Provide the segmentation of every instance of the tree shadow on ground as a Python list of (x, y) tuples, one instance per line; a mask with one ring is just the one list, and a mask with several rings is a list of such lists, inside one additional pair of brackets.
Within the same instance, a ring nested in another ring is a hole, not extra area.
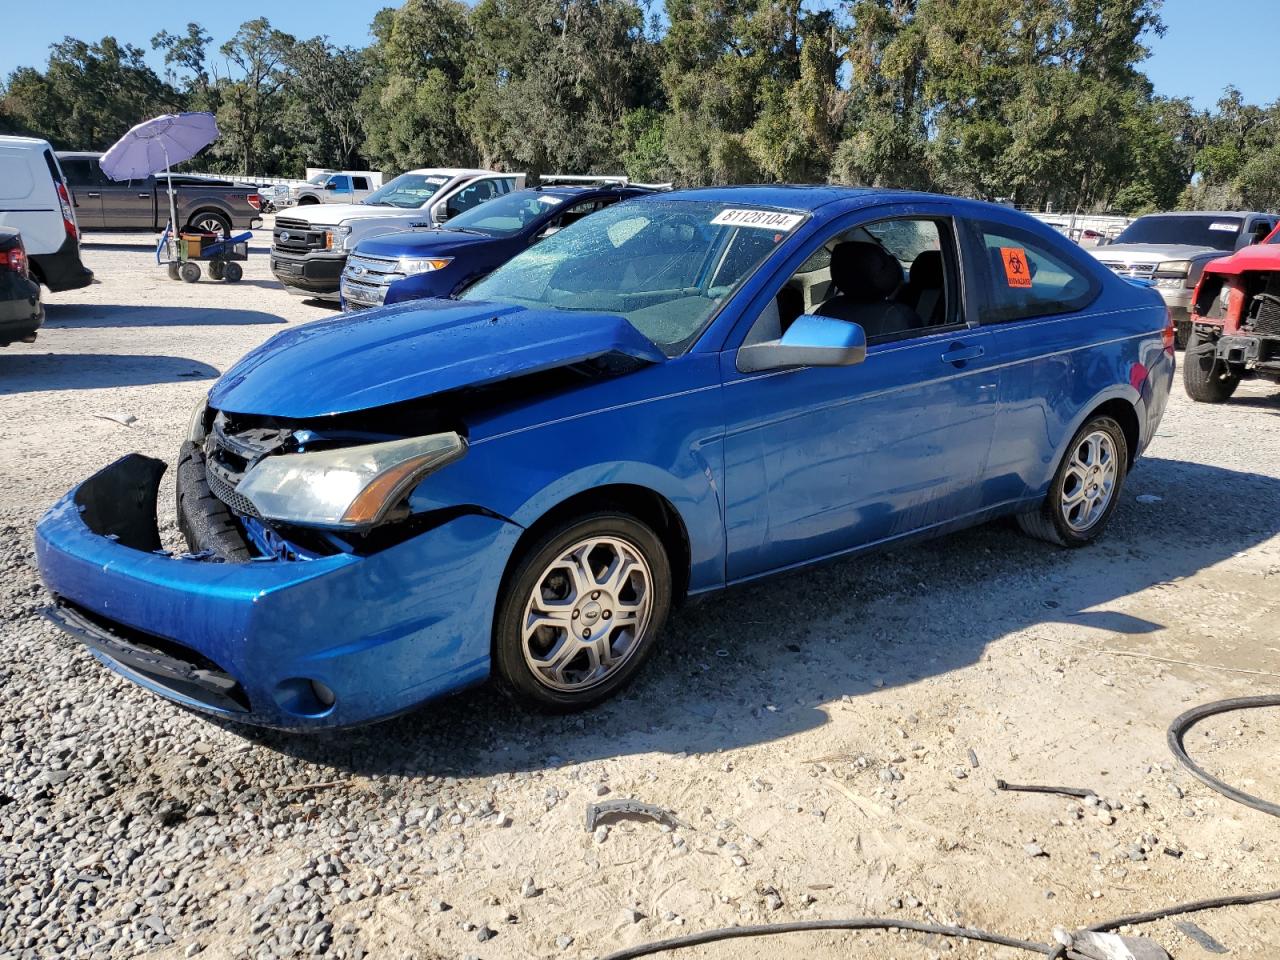
[[(1190, 462), (1152, 459), (1140, 461), (1106, 536), (1086, 549), (1064, 550), (1022, 537), (1011, 522), (998, 522), (918, 546), (852, 558), (734, 589), (674, 613), (660, 648), (625, 695), (586, 713), (559, 718), (523, 712), (488, 685), (368, 728), (307, 735), (257, 731), (248, 735), (276, 750), (318, 764), (361, 774), (485, 776), (638, 753), (712, 753), (777, 740), (820, 727), (827, 719), (824, 707), (843, 698), (927, 681), (978, 663), (989, 643), (1015, 631), (1054, 621), (1145, 637), (1165, 626), (1105, 607), (1159, 583), (1185, 578), (1280, 534), (1280, 510), (1258, 511), (1259, 503), (1280, 504), (1280, 480)], [(1217, 505), (1211, 529), (1202, 527), (1205, 498), (1210, 491)], [(1206, 529), (1206, 536), (1187, 537), (1188, 528)], [(1158, 497), (1139, 504), (1138, 493)]]
[(153, 327), (166, 326), (193, 326), (198, 327), (283, 324), (287, 322), (284, 318), (261, 311), (197, 306), (142, 306), (95, 304), (51, 304), (46, 306), (45, 329)]
[(84, 389), (94, 389), (213, 379), (220, 375), (220, 371), (205, 363), (188, 358), (162, 355), (50, 353), (42, 354), (0, 352), (0, 396), (27, 393)]

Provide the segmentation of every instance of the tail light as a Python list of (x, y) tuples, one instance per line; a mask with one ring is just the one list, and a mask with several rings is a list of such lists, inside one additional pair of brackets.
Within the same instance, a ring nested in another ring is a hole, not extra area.
[(65, 231), (68, 237), (78, 241), (80, 237), (78, 226), (75, 220), (69, 195), (65, 184), (57, 181), (56, 188), (59, 199)]
[(1164, 351), (1171, 354), (1174, 352), (1176, 339), (1176, 331), (1174, 322), (1170, 311), (1166, 308), (1166, 324), (1162, 333), (1163, 345)]
[(257, 211), (261, 211), (262, 205), (262, 199), (260, 195), (256, 193), (249, 193), (246, 197), (247, 202)]
[(28, 276), (28, 262), (25, 249), (20, 245), (5, 251), (0, 251), (0, 269), (7, 269), (24, 277)]

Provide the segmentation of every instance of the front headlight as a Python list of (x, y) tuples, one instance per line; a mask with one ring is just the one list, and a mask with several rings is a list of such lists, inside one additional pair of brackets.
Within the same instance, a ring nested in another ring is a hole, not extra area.
[(348, 225), (319, 227), (324, 232), (325, 248), (331, 250), (344, 250), (352, 232), (352, 227)]
[(251, 468), (235, 490), (249, 499), (263, 517), (292, 524), (345, 528), (362, 528), (377, 525), (421, 478), (464, 455), (467, 442), (455, 432), (331, 450), (270, 456)]
[(401, 257), (398, 262), (398, 272), (408, 276), (444, 269), (451, 262), (453, 258), (432, 258), (418, 259)]
[(1191, 271), (1191, 260), (1174, 260), (1157, 263), (1154, 273), (1155, 278), (1180, 279), (1185, 279)]

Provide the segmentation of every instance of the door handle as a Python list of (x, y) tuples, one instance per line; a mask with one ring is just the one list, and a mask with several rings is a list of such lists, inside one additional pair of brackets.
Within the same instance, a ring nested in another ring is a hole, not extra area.
[(942, 363), (961, 364), (967, 361), (981, 358), (985, 352), (983, 346), (966, 346), (961, 343), (954, 343), (941, 357)]
[(101, 195), (97, 192), (87, 192), (85, 197), (92, 198), (99, 198)]

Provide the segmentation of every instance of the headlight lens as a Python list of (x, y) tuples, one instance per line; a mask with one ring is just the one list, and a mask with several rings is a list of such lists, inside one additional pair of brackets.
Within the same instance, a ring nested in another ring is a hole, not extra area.
[(264, 517), (286, 523), (343, 528), (362, 528), (377, 525), (422, 477), (463, 456), (467, 443), (456, 433), (451, 432), (333, 450), (269, 456), (252, 468), (237, 487), (237, 492), (249, 499)]
[(1157, 265), (1154, 274), (1155, 278), (1184, 279), (1189, 275), (1191, 267), (1191, 261), (1187, 260), (1164, 261)]
[(335, 250), (345, 249), (348, 240), (352, 232), (352, 227), (347, 225), (321, 227), (324, 233), (326, 249)]
[(408, 276), (444, 269), (451, 262), (453, 258), (429, 258), (425, 259), (405, 258), (399, 258), (399, 272)]
[(207, 396), (201, 396), (190, 416), (187, 434), (187, 440), (196, 444), (201, 444), (206, 436), (205, 420), (207, 408)]

